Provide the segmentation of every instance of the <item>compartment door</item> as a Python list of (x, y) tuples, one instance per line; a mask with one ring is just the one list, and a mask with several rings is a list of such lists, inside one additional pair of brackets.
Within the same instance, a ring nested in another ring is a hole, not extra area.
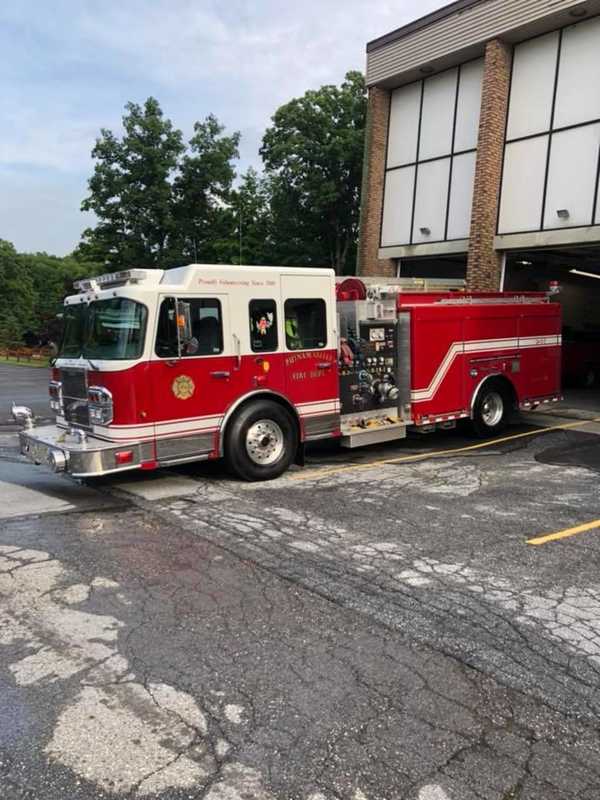
[(339, 398), (337, 322), (334, 294), (334, 278), (326, 272), (323, 276), (307, 275), (298, 270), (298, 274), (282, 276), (282, 298), (284, 321), (284, 339), (286, 383), (286, 394), (298, 409), (307, 439), (331, 434), (339, 429)]

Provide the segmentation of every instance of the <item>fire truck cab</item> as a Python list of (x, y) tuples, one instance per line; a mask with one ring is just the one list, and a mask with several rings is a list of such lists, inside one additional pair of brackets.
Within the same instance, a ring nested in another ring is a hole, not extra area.
[(57, 425), (35, 428), (29, 409), (15, 407), (12, 414), (26, 425), (20, 436), (22, 452), (32, 461), (81, 479), (134, 469), (144, 470), (224, 456), (233, 474), (250, 481), (280, 476), (294, 461), (301, 462), (305, 442), (338, 437), (348, 448), (403, 438), (410, 427), (427, 432), (470, 418), (478, 435), (493, 435), (503, 428), (511, 411), (560, 399), (560, 306), (544, 295), (471, 294), (427, 291), (396, 279), (337, 280), (331, 270), (319, 269), (192, 265), (168, 270), (128, 270), (78, 282), (64, 306), (64, 334), (48, 390)]

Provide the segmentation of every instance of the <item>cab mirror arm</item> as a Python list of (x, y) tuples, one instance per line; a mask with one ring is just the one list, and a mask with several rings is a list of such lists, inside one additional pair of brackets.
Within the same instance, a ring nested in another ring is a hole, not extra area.
[(233, 338), (235, 350), (236, 362), (236, 369), (239, 370), (241, 369), (242, 358), (241, 357), (241, 342), (239, 337), (235, 334), (233, 334)]
[(178, 355), (177, 360), (180, 360), (183, 356), (183, 349), (192, 337), (191, 315), (190, 304), (176, 299), (176, 320), (177, 342), (177, 351)]

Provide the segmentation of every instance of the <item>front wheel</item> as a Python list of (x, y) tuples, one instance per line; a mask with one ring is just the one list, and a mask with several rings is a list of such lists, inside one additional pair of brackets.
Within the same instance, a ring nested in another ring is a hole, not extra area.
[(271, 480), (278, 477), (288, 469), (294, 459), (298, 444), (298, 436), (297, 427), (290, 413), (279, 404), (268, 400), (261, 400), (252, 403), (241, 409), (227, 429), (225, 444), (225, 455), (229, 469), (239, 478), (249, 481)]
[(474, 408), (471, 426), (475, 434), (481, 438), (493, 437), (504, 430), (507, 426), (509, 413), (509, 404), (506, 389), (497, 382), (492, 381), (483, 386), (477, 398)]

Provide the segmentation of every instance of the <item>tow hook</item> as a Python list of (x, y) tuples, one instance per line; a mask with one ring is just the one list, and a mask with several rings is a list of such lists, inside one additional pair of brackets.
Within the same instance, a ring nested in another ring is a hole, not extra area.
[(64, 452), (60, 450), (56, 449), (52, 449), (48, 455), (48, 462), (49, 466), (53, 469), (53, 471), (58, 473), (66, 471), (67, 463), (67, 458)]

